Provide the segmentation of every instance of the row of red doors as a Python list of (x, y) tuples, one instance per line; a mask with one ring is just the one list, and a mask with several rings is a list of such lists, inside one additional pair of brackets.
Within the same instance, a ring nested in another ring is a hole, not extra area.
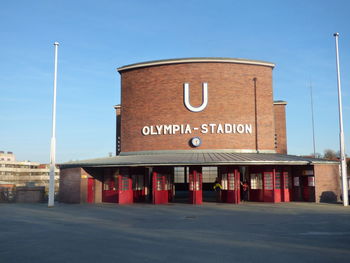
[[(251, 173), (250, 192), (250, 201), (276, 202), (290, 202), (289, 181), (288, 172), (279, 172), (274, 171), (252, 174)], [(133, 203), (135, 198), (135, 192), (139, 192), (133, 190), (133, 181), (129, 175), (118, 175), (108, 182), (108, 187), (102, 191), (102, 201), (123, 204)], [(222, 192), (222, 201), (228, 203), (240, 203), (240, 174), (238, 169), (228, 168), (222, 171), (220, 178), (223, 187)], [(152, 172), (152, 200), (154, 204), (165, 204), (169, 202), (173, 196), (172, 184), (170, 183), (168, 174), (157, 172)], [(202, 204), (203, 200), (202, 185), (202, 173), (191, 167), (189, 173), (189, 202), (193, 204)], [(88, 186), (87, 203), (94, 203), (94, 178), (88, 178)]]
[[(102, 201), (107, 202), (123, 204), (128, 204), (133, 203), (134, 197), (134, 191), (132, 187), (132, 179), (127, 175), (118, 175), (114, 177), (114, 180), (110, 180), (107, 185), (106, 189), (103, 189), (102, 196)], [(152, 186), (153, 204), (165, 204), (171, 201), (172, 195), (172, 186), (169, 182), (169, 175), (156, 172), (153, 172), (152, 177)], [(190, 203), (195, 204), (202, 204), (202, 174), (196, 170), (192, 170), (189, 176), (189, 197)], [(87, 203), (94, 203), (94, 179), (89, 177), (87, 188)]]
[(250, 201), (273, 202), (290, 202), (290, 180), (288, 172), (282, 172), (273, 170), (273, 171), (262, 172), (256, 173), (252, 173), (250, 176)]
[[(129, 175), (117, 175), (106, 184), (104, 184), (104, 188), (102, 194), (102, 201), (114, 203), (125, 204), (133, 203), (135, 198), (135, 193), (139, 196), (139, 190), (133, 190), (133, 181)], [(152, 172), (152, 200), (154, 204), (165, 204), (172, 200), (173, 194), (172, 184), (169, 181), (169, 175), (161, 172)], [(223, 173), (221, 178), (224, 188), (222, 191), (222, 201), (229, 203), (240, 203), (240, 185), (239, 172), (236, 170), (228, 170)], [(190, 168), (189, 173), (188, 181), (189, 191), (189, 202), (193, 204), (202, 204), (203, 200), (202, 185), (202, 173), (196, 169)], [(87, 200), (90, 204), (94, 202), (94, 178), (88, 178), (88, 191)]]

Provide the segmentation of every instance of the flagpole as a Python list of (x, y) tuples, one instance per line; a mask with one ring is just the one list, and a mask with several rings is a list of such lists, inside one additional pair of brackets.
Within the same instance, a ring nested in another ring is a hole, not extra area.
[(313, 148), (314, 158), (316, 158), (316, 151), (315, 138), (314, 121), (314, 115), (313, 98), (313, 91), (312, 84), (310, 81), (310, 90), (311, 104), (311, 108), (312, 124), (312, 130), (313, 144)]
[(56, 130), (56, 98), (57, 76), (57, 65), (58, 49), (59, 43), (55, 41), (54, 45), (55, 49), (54, 64), (54, 91), (53, 102), (52, 123), (52, 135), (51, 140), (50, 161), (50, 171), (49, 186), (49, 190), (48, 207), (53, 207), (54, 205), (55, 182), (55, 171), (56, 165), (55, 161), (56, 149), (56, 134), (55, 136)]
[(340, 148), (341, 170), (342, 183), (343, 199), (343, 204), (344, 206), (348, 206), (348, 201), (349, 203), (348, 196), (347, 176), (346, 159), (345, 154), (344, 135), (343, 128), (342, 107), (342, 103), (341, 86), (340, 73), (339, 60), (339, 56), (338, 43), (339, 33), (334, 33), (336, 49), (336, 63), (337, 73), (338, 93), (338, 97), (339, 115), (340, 137)]

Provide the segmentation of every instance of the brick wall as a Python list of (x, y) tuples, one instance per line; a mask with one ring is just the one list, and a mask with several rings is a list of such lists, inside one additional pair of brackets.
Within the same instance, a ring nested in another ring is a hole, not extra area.
[[(188, 142), (192, 137), (199, 136), (202, 140), (202, 144), (198, 149), (233, 149), (266, 150), (274, 151), (274, 133), (275, 135), (272, 86), (272, 67), (268, 66), (227, 63), (219, 63), (208, 62), (204, 63), (185, 63), (138, 68), (121, 72), (122, 89), (121, 130), (121, 152), (159, 150), (183, 150), (192, 149)], [(252, 134), (205, 134), (195, 131), (191, 134), (161, 135), (142, 135), (141, 130), (145, 126), (164, 124), (189, 124), (193, 127), (198, 127), (204, 123), (223, 124), (227, 123), (236, 124), (251, 124), (253, 128)], [(202, 112), (191, 112), (184, 106), (183, 97), (183, 84), (186, 82), (190, 84), (190, 101), (192, 106), (199, 106), (202, 102), (202, 82), (208, 82), (208, 105)], [(255, 119), (255, 110), (258, 114)], [(258, 131), (256, 135), (256, 126)]]
[(31, 203), (42, 202), (44, 201), (45, 191), (45, 187), (43, 186), (37, 186), (35, 187), (17, 187), (16, 190), (16, 202), (21, 203)]
[(60, 202), (71, 203), (80, 203), (81, 187), (81, 178), (83, 170), (83, 169), (79, 167), (80, 168), (69, 168), (61, 169), (60, 172), (60, 181), (59, 196), (59, 200)]
[(285, 112), (286, 103), (275, 103), (274, 106), (274, 110), (275, 130), (275, 142), (276, 152), (279, 153), (283, 154), (287, 154), (287, 146), (286, 125), (286, 110)]
[(314, 164), (315, 186), (315, 190), (316, 202), (335, 202), (340, 200), (341, 189), (340, 185), (339, 166), (338, 164)]
[(120, 155), (119, 154), (121, 150), (121, 142), (120, 138), (121, 134), (121, 105), (117, 105), (114, 107), (116, 111), (116, 155)]

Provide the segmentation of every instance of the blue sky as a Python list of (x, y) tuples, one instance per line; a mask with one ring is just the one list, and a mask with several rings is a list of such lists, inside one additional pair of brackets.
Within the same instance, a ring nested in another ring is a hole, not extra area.
[(1, 1), (0, 8), (0, 36), (1, 40), (0, 61), (0, 150), (13, 151), (18, 159), (49, 163), (52, 111), (54, 41), (60, 41), (57, 100), (57, 162), (108, 156), (115, 149), (115, 116), (113, 105), (120, 103), (120, 78), (115, 68), (137, 62), (161, 59), (191, 57), (228, 57), (270, 61), (276, 64), (273, 74), (274, 98), (288, 101), (287, 112), (288, 149), (290, 154), (309, 154), (313, 151), (309, 87), (311, 81), (313, 86), (316, 139), (316, 151), (322, 153), (326, 148), (339, 150), (339, 135), (334, 37), (333, 32), (340, 31), (340, 58), (344, 113), (344, 127), (347, 152), (350, 146), (350, 1), (331, 0), (257, 1), (222, 1), (188, 0), (166, 1), (162, 0), (94, 1)]

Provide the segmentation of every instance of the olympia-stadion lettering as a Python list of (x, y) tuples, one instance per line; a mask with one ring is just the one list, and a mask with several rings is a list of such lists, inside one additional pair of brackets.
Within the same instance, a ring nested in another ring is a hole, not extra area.
[[(147, 135), (163, 135), (186, 134), (193, 134), (191, 133), (199, 131), (203, 134), (211, 133), (212, 134), (236, 134), (234, 133), (243, 134), (252, 134), (252, 124), (201, 124), (200, 127), (193, 127), (189, 124), (170, 124), (168, 125), (158, 125), (144, 126), (142, 129), (142, 134), (146, 136)], [(195, 107), (190, 104), (189, 87), (189, 83), (184, 83), (184, 104), (188, 110), (194, 112), (198, 112), (203, 111), (206, 107), (208, 103), (208, 83), (204, 82), (202, 85), (202, 103), (199, 107)]]
[(198, 127), (193, 127), (189, 124), (170, 124), (168, 125), (158, 125), (144, 126), (142, 129), (142, 134), (146, 136), (147, 135), (163, 135), (186, 134), (191, 134), (198, 131), (203, 134), (209, 133), (212, 134), (252, 134), (252, 124), (202, 124)]
[[(240, 134), (245, 133), (252, 134), (252, 124), (227, 124), (229, 123), (221, 124), (217, 124), (211, 123), (209, 124), (203, 124), (198, 127), (193, 127), (189, 124), (180, 124), (158, 125), (144, 126), (142, 129), (142, 135), (156, 135), (179, 134), (190, 134), (199, 130), (202, 133), (220, 134), (229, 133), (238, 133)], [(189, 94), (190, 84), (188, 83), (184, 83), (184, 103), (186, 107), (189, 111), (195, 112), (199, 112), (203, 110), (207, 107), (208, 103), (208, 83), (204, 82), (202, 85), (202, 103), (199, 107), (195, 107), (191, 105), (190, 100), (190, 92)]]

